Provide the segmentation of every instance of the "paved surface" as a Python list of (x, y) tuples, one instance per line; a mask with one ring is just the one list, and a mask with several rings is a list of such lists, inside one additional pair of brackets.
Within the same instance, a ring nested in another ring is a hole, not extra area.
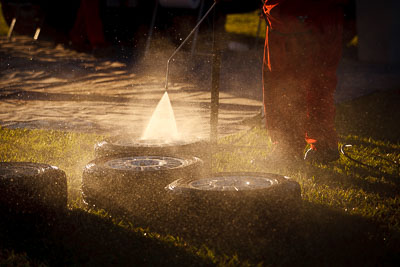
[[(154, 109), (164, 92), (165, 62), (163, 58), (153, 58), (152, 61), (158, 63), (150, 69), (149, 64), (133, 68), (129, 64), (111, 60), (96, 58), (89, 54), (81, 53), (44, 41), (33, 43), (29, 38), (18, 36), (10, 42), (3, 38), (0, 42), (0, 68), (1, 72), (0, 89), (0, 125), (7, 127), (43, 128), (114, 134), (128, 132), (137, 135), (141, 134)], [(171, 77), (168, 91), (176, 117), (178, 129), (185, 134), (204, 137), (209, 135), (210, 105), (210, 79), (195, 84), (183, 74), (178, 76), (175, 72)], [(261, 101), (237, 96), (229, 93), (220, 92), (219, 129), (220, 134), (227, 134), (243, 129), (242, 120), (253, 116), (260, 111)]]

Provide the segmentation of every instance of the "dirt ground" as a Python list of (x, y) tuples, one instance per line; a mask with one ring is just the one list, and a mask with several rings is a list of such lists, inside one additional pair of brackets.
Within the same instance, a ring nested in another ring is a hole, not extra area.
[[(17, 36), (8, 41), (4, 36), (0, 40), (0, 125), (5, 127), (42, 128), (110, 134), (129, 133), (140, 135), (150, 118), (151, 114), (164, 92), (166, 61), (162, 58), (156, 59), (158, 68), (151, 68), (108, 58), (99, 58), (87, 53), (82, 53), (48, 41), (33, 42), (29, 37)], [(176, 117), (178, 130), (190, 136), (209, 137), (210, 105), (210, 79), (194, 83), (183, 74), (172, 73), (168, 91)], [(259, 113), (261, 106), (260, 95), (251, 97), (239, 97), (227, 92), (220, 92), (219, 133), (223, 135), (244, 129), (240, 122)], [(227, 74), (220, 74), (222, 79)], [(260, 74), (256, 75), (260, 80)]]

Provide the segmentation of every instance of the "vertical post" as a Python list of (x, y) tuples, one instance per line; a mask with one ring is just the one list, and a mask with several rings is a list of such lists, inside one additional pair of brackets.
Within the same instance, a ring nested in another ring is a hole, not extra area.
[(21, 4), (16, 3), (18, 4), (13, 4), (16, 8), (16, 12), (14, 17), (11, 22), (7, 36), (7, 39), (10, 40), (11, 40), (12, 35), (17, 19), (18, 17), (19, 19), (20, 8)]
[(221, 56), (221, 52), (218, 48), (213, 51), (212, 73), (212, 77), (211, 100), (211, 107), (210, 124), (211, 134), (210, 138), (212, 143), (215, 144), (217, 143), (218, 133), (218, 122), (219, 100), (220, 76)]
[(7, 39), (11, 39), (12, 33), (16, 23), (16, 19), (15, 16), (12, 20), (12, 22), (11, 22), (7, 36)]
[(38, 41), (36, 40), (38, 39), (41, 29), (40, 27), (37, 27), (33, 38), (34, 41)]
[(33, 37), (33, 40), (36, 41), (38, 40), (40, 32), (41, 32), (41, 29), (44, 23), (45, 17), (45, 15), (44, 15), (39, 19), (38, 20), (38, 24), (37, 24), (35, 33)]
[(220, 31), (219, 27), (216, 27), (216, 15), (217, 13), (215, 8), (214, 13), (213, 23), (214, 33), (213, 44), (212, 73), (211, 96), (211, 107), (210, 122), (210, 141), (213, 146), (217, 144), (218, 132), (218, 120), (219, 98), (220, 79), (221, 57), (221, 53), (220, 42), (221, 44), (220, 35)]
[(154, 28), (157, 15), (158, 9), (158, 0), (155, 0), (155, 7), (154, 5), (153, 13), (150, 26), (148, 33), (148, 34), (145, 47), (145, 51), (144, 54), (146, 58), (149, 51), (152, 37)]

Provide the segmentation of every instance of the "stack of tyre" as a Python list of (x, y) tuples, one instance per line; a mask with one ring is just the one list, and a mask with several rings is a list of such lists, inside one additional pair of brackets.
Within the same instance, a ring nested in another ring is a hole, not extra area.
[(199, 140), (183, 141), (172, 143), (163, 143), (146, 140), (135, 140), (128, 137), (117, 136), (98, 143), (95, 147), (96, 159), (87, 164), (83, 172), (82, 192), (84, 201), (91, 206), (104, 209), (111, 213), (127, 215), (143, 226), (147, 226), (159, 231), (164, 231), (168, 233), (175, 233), (181, 236), (211, 240), (215, 237), (220, 236), (227, 240), (259, 231), (277, 210), (281, 210), (300, 199), (300, 186), (289, 178), (280, 175), (264, 173), (225, 173), (211, 174), (208, 162), (210, 147), (208, 142)]
[(113, 214), (134, 216), (135, 221), (146, 224), (152, 221), (159, 221), (158, 217), (162, 215), (168, 204), (168, 194), (165, 187), (176, 179), (200, 177), (204, 171), (204, 161), (200, 159), (205, 157), (207, 142), (201, 140), (179, 141), (164, 143), (158, 140), (143, 140), (122, 136), (113, 136), (95, 145), (95, 159), (86, 165), (82, 178), (82, 193), (84, 202), (93, 207), (104, 209)]

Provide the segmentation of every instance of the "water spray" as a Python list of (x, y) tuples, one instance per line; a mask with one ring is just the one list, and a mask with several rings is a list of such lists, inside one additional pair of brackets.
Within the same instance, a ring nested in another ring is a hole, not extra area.
[(169, 90), (168, 89), (168, 84), (169, 68), (169, 64), (171, 60), (176, 54), (196, 31), (201, 24), (208, 15), (210, 13), (217, 3), (217, 1), (214, 1), (214, 2), (210, 8), (209, 8), (205, 14), (199, 21), (192, 30), (189, 34), (172, 54), (167, 61), (166, 73), (165, 84), (165, 91)]

